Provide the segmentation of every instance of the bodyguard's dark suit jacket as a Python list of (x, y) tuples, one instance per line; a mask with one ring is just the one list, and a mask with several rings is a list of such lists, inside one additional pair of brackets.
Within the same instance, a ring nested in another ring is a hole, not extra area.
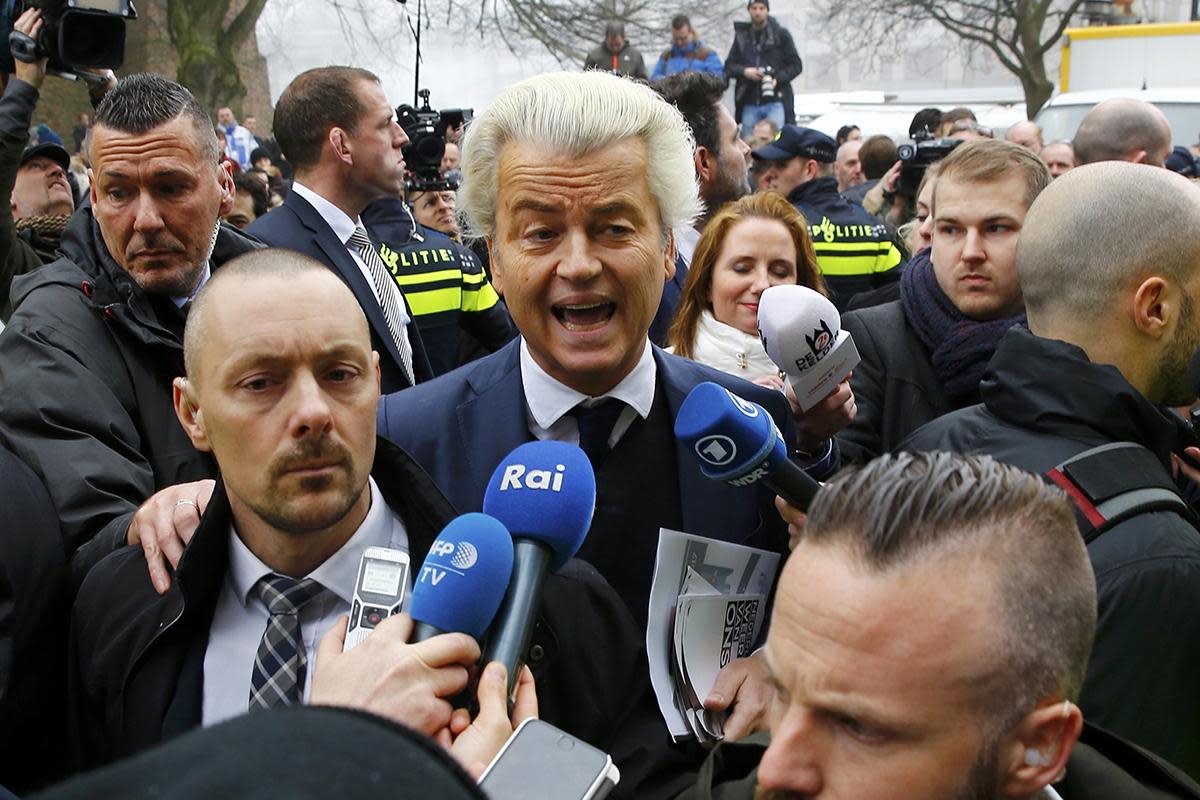
[[(291, 249), (309, 256), (329, 266), (349, 287), (365, 313), (371, 330), (372, 347), (380, 354), (383, 392), (397, 391), (410, 385), (403, 370), (400, 353), (388, 330), (384, 314), (374, 291), (346, 248), (313, 206), (296, 192), (290, 192), (282, 205), (248, 226), (247, 231), (272, 247)], [(408, 334), (413, 350), (413, 370), (418, 383), (433, 376), (416, 324), (409, 324)]]
[[(529, 431), (520, 368), (520, 339), (497, 352), (409, 391), (384, 397), (380, 405), (378, 434), (399, 444), (430, 474), (460, 512), (479, 511), (492, 471), (512, 449), (533, 439)], [(704, 477), (697, 458), (685, 445), (677, 442), (676, 451), (684, 531), (692, 534), (775, 549), (787, 543), (786, 529), (774, 508), (772, 495), (764, 489), (737, 488)], [(767, 408), (789, 443), (795, 443), (795, 428), (783, 394), (654, 348), (660, 386), (665, 390), (672, 421), (690, 390), (700, 382), (713, 380), (741, 396)]]

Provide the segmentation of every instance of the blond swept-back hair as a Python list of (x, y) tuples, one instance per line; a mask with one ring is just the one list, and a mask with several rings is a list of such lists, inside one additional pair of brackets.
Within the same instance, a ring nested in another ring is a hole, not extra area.
[(1007, 141), (988, 139), (966, 141), (941, 160), (930, 209), (936, 216), (937, 188), (942, 182), (987, 183), (1013, 176), (1021, 178), (1026, 185), (1025, 200), (1027, 209), (1051, 181), (1052, 177), (1043, 161), (1026, 148)]
[(827, 297), (828, 293), (818, 265), (805, 218), (782, 194), (772, 191), (742, 197), (722, 207), (709, 221), (696, 247), (676, 313), (668, 335), (668, 341), (676, 354), (689, 358), (693, 356), (697, 330), (702, 312), (712, 311), (711, 292), (714, 271), (726, 238), (734, 225), (746, 219), (757, 218), (779, 221), (786, 228), (794, 243), (797, 269), (797, 284), (809, 287)]
[(495, 234), (498, 169), (502, 149), (512, 141), (573, 157), (581, 157), (628, 138), (637, 137), (646, 145), (648, 186), (657, 204), (664, 237), (675, 227), (691, 224), (702, 211), (693, 159), (694, 139), (680, 112), (645, 85), (601, 71), (549, 73), (530, 78), (505, 90), (469, 125), (462, 141), (460, 167), (463, 180), (458, 192), (458, 211), (465, 235), (486, 238)]

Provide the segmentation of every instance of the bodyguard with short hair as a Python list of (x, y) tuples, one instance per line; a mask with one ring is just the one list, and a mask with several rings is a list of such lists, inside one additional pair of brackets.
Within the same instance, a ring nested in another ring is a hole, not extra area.
[[(1197, 397), (1188, 377), (1188, 364), (1200, 344), (1200, 318), (1195, 309), (1200, 290), (1200, 187), (1166, 170), (1116, 161), (1080, 167), (1053, 181), (1028, 210), (1016, 249), (1015, 264), (1029, 325), (1013, 327), (999, 342), (980, 387), (981, 403), (947, 414), (916, 431), (901, 447), (985, 453), (1069, 487), (1080, 506), (1080, 521), (1097, 579), (1100, 615), (1092, 658), (1079, 702), (1087, 718), (1147, 748), (1200, 779), (1200, 595), (1200, 537), (1194, 515), (1178, 494), (1173, 473), (1177, 453), (1200, 455), (1193, 430), (1166, 406), (1189, 406)], [(943, 213), (946, 166), (938, 178), (935, 217)], [(966, 145), (943, 162), (944, 166), (973, 145)]]
[(91, 136), (91, 204), (74, 215), (63, 236), (61, 259), (15, 281), (16, 312), (0, 339), (0, 439), (43, 478), (58, 512), (77, 580), (94, 563), (126, 542), (137, 506), (163, 487), (211, 477), (215, 469), (209, 457), (194, 450), (174, 418), (169, 381), (183, 373), (182, 337), (187, 304), (216, 268), (232, 257), (262, 245), (218, 221), (233, 203), (232, 177), (222, 164), (211, 120), (186, 88), (154, 74), (136, 74), (123, 79), (99, 106)]

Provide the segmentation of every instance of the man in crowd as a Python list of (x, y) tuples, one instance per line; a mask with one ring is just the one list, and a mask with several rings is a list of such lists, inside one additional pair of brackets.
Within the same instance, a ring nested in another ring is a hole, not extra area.
[(1077, 166), (1074, 147), (1071, 141), (1063, 140), (1045, 145), (1040, 152), (1040, 156), (1050, 172), (1052, 178), (1057, 178)]
[(452, 142), (445, 142), (443, 156), (440, 164), (439, 171), (444, 179), (449, 172), (458, 170), (460, 165), (460, 153), (458, 145)]
[(794, 98), (791, 82), (802, 73), (802, 61), (798, 54), (791, 33), (770, 15), (769, 0), (750, 0), (747, 6), (749, 21), (734, 22), (734, 40), (725, 62), (725, 75), (735, 81), (735, 118), (742, 127), (742, 136), (749, 137), (759, 119), (770, 119), (778, 128), (795, 121)]
[[(54, 259), (56, 249), (74, 207), (74, 197), (66, 177), (71, 157), (61, 145), (49, 142), (26, 147), (33, 114), (46, 73), (46, 61), (28, 62), (14, 58), (15, 72), (9, 79), (0, 100), (0, 204), (8, 202), (10, 209), (0, 208), (0, 323), (7, 322), (12, 314), (10, 291), (13, 278), (31, 271)], [(16, 31), (37, 36), (43, 24), (40, 9), (32, 8), (25, 11), (13, 25)]]
[[(469, 667), (480, 657), (479, 645), (466, 634), (450, 633), (410, 645), (411, 620), (401, 615), (385, 620), (357, 648), (342, 652), (361, 557), (369, 546), (404, 550), (417, 565), (454, 513), (439, 491), (405, 453), (374, 436), (381, 373), (366, 321), (350, 290), (322, 264), (290, 251), (265, 249), (236, 259), (215, 274), (190, 313), (185, 342), (186, 376), (173, 382), (177, 419), (196, 448), (213, 454), (222, 475), (167, 594), (159, 596), (147, 581), (142, 550), (132, 546), (107, 557), (86, 578), (76, 602), (71, 649), (70, 702), (77, 767), (95, 766), (137, 752), (185, 731), (246, 713), (304, 702), (369, 708), (430, 736), (450, 727), (451, 698), (466, 687)], [(526, 674), (517, 695), (530, 695), (533, 680)]]
[(862, 140), (849, 140), (838, 147), (834, 168), (834, 175), (837, 180), (838, 192), (843, 194), (852, 187), (862, 184), (865, 180), (860, 159), (860, 151), (863, 145)]
[(217, 220), (234, 203), (231, 174), (221, 167), (211, 120), (186, 89), (164, 78), (143, 74), (126, 77), (104, 100), (97, 111), (90, 151), (93, 174), (90, 206), (75, 214), (62, 239), (63, 258), (16, 282), (16, 312), (0, 339), (0, 438), (44, 480), (57, 509), (76, 578), (107, 553), (138, 537), (132, 522), (138, 506), (160, 488), (212, 476), (214, 469), (209, 457), (195, 451), (174, 419), (169, 381), (183, 372), (182, 335), (187, 304), (215, 268), (235, 255), (259, 246)]
[(642, 54), (626, 41), (624, 23), (618, 20), (612, 20), (606, 25), (604, 42), (588, 52), (584, 64), (584, 69), (598, 69), (644, 81), (648, 77)]
[(480, 355), (498, 350), (516, 335), (506, 308), (493, 288), (476, 252), (461, 242), (455, 212), (455, 191), (409, 191), (409, 204), (392, 197), (377, 199), (363, 211), (363, 221), (381, 241), (379, 255), (404, 293), (423, 342), (433, 376), (444, 374)]
[(977, 402), (982, 373), (1005, 331), (1024, 319), (1021, 291), (1016, 272), (1016, 244), (1029, 206), (1051, 179), (1045, 167), (1031, 152), (1008, 142), (990, 141), (963, 144), (941, 161), (932, 201), (933, 252), (920, 254), (911, 261), (900, 280), (901, 299), (844, 315), (842, 324), (852, 335), (862, 358), (850, 381), (858, 404), (858, 417), (837, 436), (844, 456), (862, 461), (891, 450), (921, 425), (952, 410)]
[(248, 169), (251, 165), (251, 154), (259, 145), (254, 135), (246, 127), (239, 125), (231, 108), (224, 106), (217, 111), (218, 124), (226, 136), (226, 155), (243, 169)]
[(378, 245), (359, 217), (368, 204), (379, 197), (400, 197), (404, 190), (404, 160), (400, 149), (409, 141), (399, 124), (376, 76), (366, 70), (335, 66), (308, 70), (293, 79), (280, 97), (275, 110), (275, 135), (294, 172), (294, 184), (283, 204), (255, 222), (246, 230), (271, 246), (290, 248), (326, 264), (352, 289), (371, 325), (374, 347), (380, 353), (384, 392), (409, 387), (433, 375), (420, 335), (394, 273), (379, 257)]
[(1027, 148), (1036, 155), (1040, 155), (1044, 145), (1042, 131), (1035, 121), (1029, 120), (1022, 120), (1009, 127), (1005, 134), (1005, 140)]
[[(660, 527), (778, 550), (785, 546), (782, 527), (763, 491), (745, 491), (704, 478), (694, 454), (674, 439), (673, 422), (684, 397), (700, 381), (715, 381), (768, 409), (789, 441), (796, 430), (782, 395), (659, 351), (647, 341), (647, 331), (675, 265), (671, 230), (692, 221), (700, 210), (694, 179), (695, 152), (680, 114), (648, 88), (601, 72), (541, 75), (510, 88), (474, 121), (465, 138), (459, 203), (473, 232), (487, 238), (497, 287), (503, 293), (522, 338), (503, 350), (426, 385), (385, 397), (380, 408), (380, 433), (401, 445), (430, 473), (459, 511), (479, 510), (492, 471), (514, 447), (537, 438), (580, 443), (596, 467), (598, 510), (578, 557), (593, 565), (625, 602), (631, 640), (644, 642), (648, 600)], [(643, 662), (636, 680), (620, 692), (630, 717), (595, 745), (610, 749), (621, 767), (623, 796), (669, 797), (685, 785), (701, 754), (690, 747), (670, 746)], [(755, 714), (755, 701), (729, 690), (719, 706), (736, 702), (725, 732), (735, 736)], [(728, 667), (740, 675), (757, 673), (755, 659), (743, 659)], [(562, 113), (578, 122), (567, 129), (554, 123)], [(821, 410), (835, 417), (845, 412), (840, 405)], [(603, 109), (621, 107), (619, 119)]]
[(902, 255), (882, 221), (838, 195), (837, 179), (832, 174), (837, 149), (833, 138), (812, 129), (787, 124), (773, 142), (751, 153), (763, 168), (758, 184), (759, 190), (773, 190), (785, 195), (808, 220), (817, 260), (835, 304), (842, 309), (855, 294), (889, 283), (899, 277)]
[[(1028, 329), (1014, 328), (999, 344), (981, 388), (983, 403), (945, 416), (916, 432), (903, 447), (987, 453), (1036, 474), (1058, 473), (1055, 482), (1068, 481), (1087, 521), (1084, 531), (1098, 583), (1100, 620), (1091, 664), (1080, 702), (1089, 719), (1156, 752), (1194, 776), (1200, 776), (1200, 687), (1194, 679), (1200, 665), (1200, 540), (1194, 517), (1177, 495), (1171, 473), (1172, 456), (1196, 442), (1190, 428), (1164, 406), (1189, 405), (1197, 396), (1187, 377), (1187, 363), (1200, 345), (1200, 322), (1193, 299), (1200, 290), (1200, 188), (1170, 172), (1137, 165), (1107, 163), (1077, 168), (1053, 183), (1028, 210), (1015, 260), (1028, 316)], [(944, 167), (936, 188), (935, 217), (941, 218), (948, 171)], [(1155, 491), (1162, 503), (1138, 510), (1137, 490)], [(1118, 442), (1136, 443), (1116, 452), (1092, 453), (1093, 448)], [(1100, 473), (1116, 478), (1100, 488), (1090, 477)], [(1124, 505), (1130, 517), (1116, 517), (1113, 505)]]
[(695, 139), (694, 164), (704, 211), (693, 224), (679, 227), (673, 232), (676, 246), (675, 275), (667, 283), (649, 335), (652, 341), (663, 346), (681, 294), (696, 245), (708, 220), (726, 203), (737, 200), (749, 192), (747, 156), (750, 149), (739, 136), (737, 124), (722, 101), (726, 83), (719, 77), (705, 73), (686, 72), (666, 78), (655, 85), (656, 91), (681, 112)]
[(840, 476), (818, 493), (781, 577), (765, 652), (775, 690), (768, 717), (770, 736), (719, 746), (703, 781), (679, 800), (794, 797), (1057, 800), (1196, 798), (1200, 788), (1167, 764), (1101, 730), (1085, 725), (1077, 702), (1097, 618), (1093, 576), (1066, 497), (1037, 478), (984, 457), (931, 453), (888, 455)]
[(881, 134), (872, 136), (863, 141), (858, 153), (858, 157), (863, 177), (862, 182), (842, 192), (843, 197), (852, 203), (863, 204), (868, 193), (875, 188), (897, 161), (898, 157), (896, 143), (889, 137)]
[(1082, 120), (1073, 141), (1077, 165), (1109, 160), (1121, 160), (1161, 167), (1172, 148), (1172, 136), (1169, 122), (1160, 110), (1145, 101), (1129, 98), (1116, 98), (1101, 102), (1089, 111)]
[(715, 50), (708, 47), (700, 40), (686, 15), (678, 14), (671, 20), (671, 31), (672, 45), (661, 54), (651, 75), (651, 80), (656, 81), (671, 75), (687, 71), (700, 71), (722, 76), (723, 70), (721, 61)]

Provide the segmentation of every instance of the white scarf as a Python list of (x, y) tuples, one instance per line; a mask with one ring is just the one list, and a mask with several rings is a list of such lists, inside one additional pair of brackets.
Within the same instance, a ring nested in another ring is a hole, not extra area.
[(751, 335), (716, 320), (710, 311), (703, 311), (698, 321), (693, 351), (693, 360), (730, 374), (750, 380), (766, 374), (779, 375), (779, 369), (770, 359), (757, 335)]

